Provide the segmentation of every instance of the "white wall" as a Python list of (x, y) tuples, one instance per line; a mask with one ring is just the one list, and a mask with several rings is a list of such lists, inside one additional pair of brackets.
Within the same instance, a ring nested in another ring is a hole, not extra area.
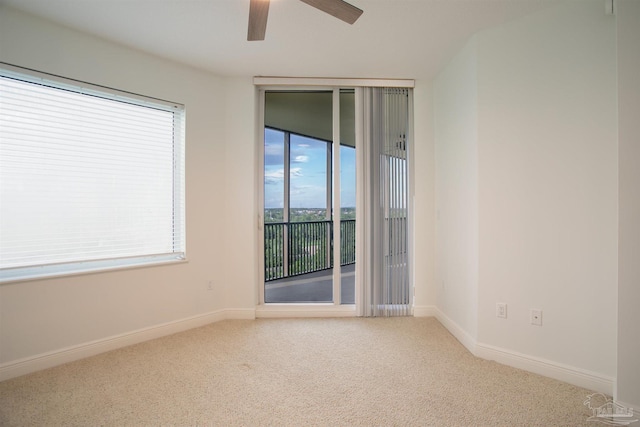
[[(255, 257), (251, 257), (253, 241), (246, 230), (252, 208), (253, 186), (251, 174), (238, 174), (236, 158), (252, 157), (253, 129), (247, 129), (246, 123), (253, 123), (253, 94), (250, 82), (229, 82), (211, 75), (78, 33), (7, 8), (2, 7), (0, 15), (0, 60), (8, 63), (185, 104), (187, 113), (186, 156), (187, 263), (0, 285), (0, 379), (18, 371), (10, 371), (19, 362), (28, 362), (35, 357), (184, 319), (191, 319), (184, 327), (213, 320), (215, 314), (230, 307), (245, 308), (253, 305), (252, 293), (244, 282), (251, 280)], [(215, 282), (214, 290), (206, 291), (206, 282), (211, 279)], [(238, 243), (232, 239), (234, 231), (242, 236)], [(236, 189), (248, 192), (240, 195), (229, 195)], [(246, 297), (238, 298), (236, 292), (246, 292)], [(233, 96), (226, 96), (227, 90), (236, 91)], [(247, 255), (247, 265), (239, 260)], [(242, 101), (234, 101), (236, 94)]]
[(258, 174), (255, 119), (257, 115), (257, 92), (250, 78), (231, 78), (226, 80), (225, 118), (227, 128), (225, 161), (226, 173), (224, 183), (226, 191), (215, 197), (219, 207), (227, 213), (224, 226), (226, 233), (223, 246), (226, 277), (226, 295), (225, 304), (226, 308), (253, 310), (258, 302), (257, 284), (259, 275), (257, 198), (258, 192), (257, 178)]
[(438, 309), (451, 321), (464, 331), (468, 337), (457, 336), (463, 341), (467, 339), (475, 340), (477, 335), (478, 277), (478, 149), (477, 128), (478, 124), (477, 97), (477, 48), (475, 37), (451, 62), (435, 81), (434, 88), (435, 179), (436, 197), (436, 284)]
[[(438, 308), (469, 336), (476, 339), (477, 354), (550, 374), (548, 367), (553, 366), (554, 374), (572, 382), (590, 379), (582, 384), (611, 392), (616, 371), (617, 241), (617, 144), (615, 18), (605, 15), (601, 0), (570, 1), (476, 35), (436, 80), (435, 115), (438, 226), (437, 264)], [(543, 309), (543, 327), (529, 325), (530, 308)], [(508, 319), (496, 318), (496, 302), (508, 303)]]
[(414, 89), (414, 141), (411, 159), (411, 189), (413, 197), (413, 275), (415, 288), (414, 305), (414, 316), (432, 316), (436, 301), (435, 284), (435, 184), (435, 160), (433, 126), (433, 90), (431, 82), (418, 79)]
[(636, 414), (640, 406), (640, 273), (640, 263), (637, 258), (640, 253), (640, 175), (640, 86), (637, 79), (640, 74), (640, 3), (636, 0), (619, 0), (617, 4), (618, 42), (618, 76), (619, 174), (619, 249), (618, 330), (617, 388), (615, 397), (636, 409)]

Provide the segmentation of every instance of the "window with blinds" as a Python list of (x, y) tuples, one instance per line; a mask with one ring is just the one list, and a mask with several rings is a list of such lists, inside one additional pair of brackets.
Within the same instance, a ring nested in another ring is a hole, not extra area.
[(57, 78), (0, 69), (0, 282), (185, 259), (184, 173), (184, 106)]

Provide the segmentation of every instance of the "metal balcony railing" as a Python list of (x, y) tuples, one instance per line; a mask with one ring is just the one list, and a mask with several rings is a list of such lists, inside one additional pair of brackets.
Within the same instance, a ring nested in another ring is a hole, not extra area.
[[(268, 223), (264, 224), (265, 262), (265, 281), (269, 281), (328, 269), (333, 267), (333, 222), (328, 220), (322, 221), (290, 222)], [(342, 220), (340, 224), (340, 234), (341, 238), (340, 259), (341, 266), (355, 263), (355, 220)]]

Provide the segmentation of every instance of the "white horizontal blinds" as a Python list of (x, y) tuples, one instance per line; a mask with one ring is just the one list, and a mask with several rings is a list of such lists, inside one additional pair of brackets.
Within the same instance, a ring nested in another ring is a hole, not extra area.
[(11, 269), (54, 264), (168, 255), (179, 258), (184, 256), (184, 188), (183, 111), (181, 107), (137, 100), (67, 85), (62, 89), (54, 83), (26, 81), (13, 75), (9, 77), (0, 75), (0, 269)]
[(367, 247), (365, 265), (367, 279), (364, 283), (364, 316), (401, 316), (411, 314), (411, 300), (408, 249), (408, 201), (407, 138), (410, 124), (409, 109), (409, 88), (366, 88), (364, 95), (365, 128), (364, 145), (365, 169), (367, 185), (365, 191), (366, 204), (369, 212), (365, 217), (365, 239)]

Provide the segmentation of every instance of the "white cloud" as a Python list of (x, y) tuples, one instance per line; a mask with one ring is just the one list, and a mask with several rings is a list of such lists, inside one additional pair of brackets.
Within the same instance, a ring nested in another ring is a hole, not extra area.
[[(265, 171), (264, 175), (264, 179), (266, 184), (274, 184), (281, 183), (284, 179), (284, 169), (277, 169), (273, 170)], [(302, 168), (290, 168), (290, 175), (292, 178), (297, 177), (303, 177)]]
[(306, 163), (309, 161), (309, 157), (305, 155), (299, 155), (294, 158), (293, 163)]
[(265, 171), (264, 175), (264, 179), (266, 184), (273, 184), (278, 183), (283, 181), (284, 177), (284, 169), (276, 169), (278, 170)]

